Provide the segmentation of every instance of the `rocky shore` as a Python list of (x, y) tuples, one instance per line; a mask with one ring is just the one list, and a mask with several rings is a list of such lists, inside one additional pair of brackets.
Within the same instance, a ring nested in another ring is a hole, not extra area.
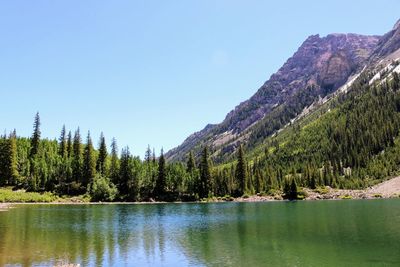
[[(304, 196), (304, 200), (324, 200), (333, 199), (331, 200), (340, 199), (366, 199), (389, 198), (400, 198), (400, 176), (383, 182), (376, 185), (372, 187), (361, 190), (335, 189), (330, 187), (326, 187), (320, 188), (313, 190), (308, 188), (304, 188), (301, 190), (305, 193)], [(277, 194), (273, 196), (265, 196), (259, 195), (244, 197), (237, 198), (232, 201), (240, 202), (252, 202), (275, 201), (284, 199), (280, 194)]]

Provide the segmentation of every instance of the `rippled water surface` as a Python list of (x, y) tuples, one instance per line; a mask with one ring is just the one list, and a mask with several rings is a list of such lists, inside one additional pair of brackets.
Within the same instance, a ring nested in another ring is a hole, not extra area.
[(317, 201), (291, 202), (190, 204), (85, 205), (22, 205), (5, 212), (0, 212), (0, 265), (35, 266), (50, 266), (63, 263), (78, 263), (82, 266), (400, 266), (400, 199), (382, 200)]

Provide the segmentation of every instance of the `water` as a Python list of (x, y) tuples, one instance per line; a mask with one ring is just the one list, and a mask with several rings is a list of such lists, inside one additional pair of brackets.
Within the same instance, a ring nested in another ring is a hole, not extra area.
[(50, 266), (63, 263), (78, 263), (82, 266), (291, 266), (400, 266), (400, 199), (385, 200), (312, 201), (294, 202), (190, 204), (98, 205), (23, 205), (6, 212), (0, 212), (0, 265), (33, 266)]

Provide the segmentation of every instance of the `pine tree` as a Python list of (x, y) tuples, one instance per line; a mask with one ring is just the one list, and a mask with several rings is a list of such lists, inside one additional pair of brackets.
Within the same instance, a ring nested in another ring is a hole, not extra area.
[(5, 164), (7, 156), (7, 151), (6, 146), (7, 148), (6, 137), (3, 135), (1, 135), (0, 138), (0, 186), (2, 186), (6, 184), (7, 183), (7, 179), (4, 173), (5, 173)]
[(107, 148), (104, 136), (102, 132), (100, 136), (99, 149), (99, 153), (96, 168), (97, 172), (104, 176), (106, 175), (106, 161), (108, 153), (107, 152)]
[(399, 90), (400, 82), (399, 74), (395, 71), (392, 72), (393, 80), (393, 84), (394, 90)]
[(65, 125), (63, 125), (61, 132), (61, 134), (59, 140), (59, 155), (63, 158), (67, 155), (67, 151), (66, 136), (66, 132)]
[(145, 165), (145, 175), (147, 179), (152, 181), (153, 171), (153, 164), (154, 166), (152, 159), (152, 152), (150, 148), (150, 145), (148, 145), (147, 149), (146, 149), (144, 161)]
[(161, 153), (159, 159), (158, 169), (158, 173), (155, 187), (154, 192), (155, 197), (159, 199), (163, 199), (165, 198), (166, 186), (166, 177), (165, 160), (164, 156), (163, 149), (161, 149)]
[(210, 165), (209, 161), (208, 148), (205, 146), (203, 150), (201, 159), (200, 168), (200, 176), (199, 193), (199, 197), (201, 198), (205, 198), (209, 195), (211, 187), (211, 176)]
[(145, 162), (149, 165), (151, 163), (152, 157), (152, 152), (150, 148), (150, 145), (148, 145), (148, 146), (145, 153)]
[(11, 133), (8, 138), (2, 138), (0, 141), (0, 185), (15, 185), (17, 181), (18, 176), (17, 161), (17, 151), (16, 138), (16, 134)]
[(289, 197), (291, 199), (297, 199), (297, 187), (295, 179), (293, 178), (291, 182), (290, 188), (290, 192)]
[(191, 195), (195, 195), (199, 190), (199, 180), (198, 171), (197, 171), (195, 159), (192, 151), (190, 151), (186, 166), (186, 171), (188, 175), (187, 188), (189, 194)]
[(9, 178), (9, 184), (11, 185), (15, 185), (17, 181), (18, 175), (19, 177), (17, 166), (18, 162), (17, 157), (17, 139), (15, 129), (14, 131), (10, 136), (8, 141), (9, 145), (8, 154), (8, 159), (7, 164), (8, 166), (7, 171), (7, 175)]
[(194, 169), (195, 171), (196, 165), (195, 160), (194, 158), (193, 153), (194, 152), (190, 151), (187, 163), (187, 171), (189, 174), (193, 173)]
[(78, 182), (82, 180), (82, 149), (80, 132), (79, 127), (75, 132), (73, 142), (73, 163), (72, 161), (73, 176), (75, 181)]
[(153, 149), (152, 156), (152, 160), (154, 166), (156, 163), (156, 155), (154, 147)]
[(119, 191), (121, 195), (121, 196), (126, 197), (129, 193), (129, 184), (131, 180), (132, 178), (133, 180), (133, 173), (131, 161), (131, 155), (129, 149), (129, 147), (122, 148), (121, 155), (119, 171), (119, 175), (117, 185)]
[(73, 152), (72, 143), (72, 135), (71, 131), (69, 131), (67, 139), (67, 157), (69, 158), (71, 157)]
[(90, 132), (88, 132), (86, 144), (84, 153), (83, 170), (82, 184), (85, 186), (92, 182), (96, 174), (96, 163), (92, 141), (90, 136)]
[(236, 170), (236, 176), (237, 186), (238, 184), (237, 192), (238, 196), (242, 196), (246, 191), (247, 175), (247, 166), (242, 145), (240, 145), (239, 148), (238, 152), (238, 156)]
[(297, 199), (297, 187), (296, 182), (294, 178), (290, 178), (292, 179), (285, 179), (284, 184), (283, 192), (286, 199), (293, 200)]
[(112, 139), (111, 148), (111, 161), (109, 173), (109, 177), (110, 177), (113, 183), (117, 185), (119, 182), (119, 168), (118, 149), (117, 142), (115, 138)]
[(31, 140), (31, 144), (30, 157), (31, 159), (37, 154), (39, 150), (39, 146), (41, 134), (40, 127), (40, 119), (39, 112), (37, 112), (35, 116), (34, 124), (33, 127), (34, 129), (33, 134)]

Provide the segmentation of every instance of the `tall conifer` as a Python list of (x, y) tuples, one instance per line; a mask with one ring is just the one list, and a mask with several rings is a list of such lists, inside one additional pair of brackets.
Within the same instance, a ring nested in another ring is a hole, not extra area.
[(111, 179), (113, 183), (117, 185), (119, 182), (119, 166), (118, 153), (118, 149), (117, 142), (115, 138), (112, 139), (111, 148), (111, 161), (110, 168), (109, 172), (110, 172), (109, 176)]
[(100, 136), (99, 147), (99, 153), (96, 166), (97, 172), (104, 176), (106, 175), (106, 162), (108, 153), (107, 152), (107, 148), (104, 136), (102, 132)]
[(163, 150), (162, 148), (158, 163), (158, 172), (155, 189), (155, 197), (161, 199), (162, 199), (165, 197), (166, 185), (166, 177), (165, 160)]
[(31, 144), (30, 157), (32, 158), (37, 154), (39, 150), (39, 146), (41, 134), (40, 127), (40, 119), (39, 112), (37, 112), (35, 116), (33, 127), (34, 129), (31, 140)]
[(86, 185), (92, 182), (96, 174), (96, 163), (92, 141), (90, 136), (90, 132), (88, 132), (86, 144), (84, 152), (83, 169), (82, 185)]
[(66, 132), (65, 125), (63, 125), (60, 136), (59, 141), (59, 155), (64, 158), (67, 154), (67, 149), (66, 136)]
[(200, 182), (198, 190), (199, 190), (199, 197), (201, 198), (205, 198), (209, 195), (211, 187), (211, 174), (210, 167), (208, 149), (206, 145), (203, 150), (201, 159), (200, 168)]
[(236, 179), (238, 187), (237, 189), (237, 193), (240, 197), (242, 195), (246, 192), (247, 174), (247, 166), (242, 145), (239, 146), (238, 154), (236, 170)]
[(82, 147), (81, 142), (80, 129), (78, 128), (75, 132), (73, 140), (73, 160), (72, 164), (73, 174), (73, 179), (77, 182), (82, 180)]

